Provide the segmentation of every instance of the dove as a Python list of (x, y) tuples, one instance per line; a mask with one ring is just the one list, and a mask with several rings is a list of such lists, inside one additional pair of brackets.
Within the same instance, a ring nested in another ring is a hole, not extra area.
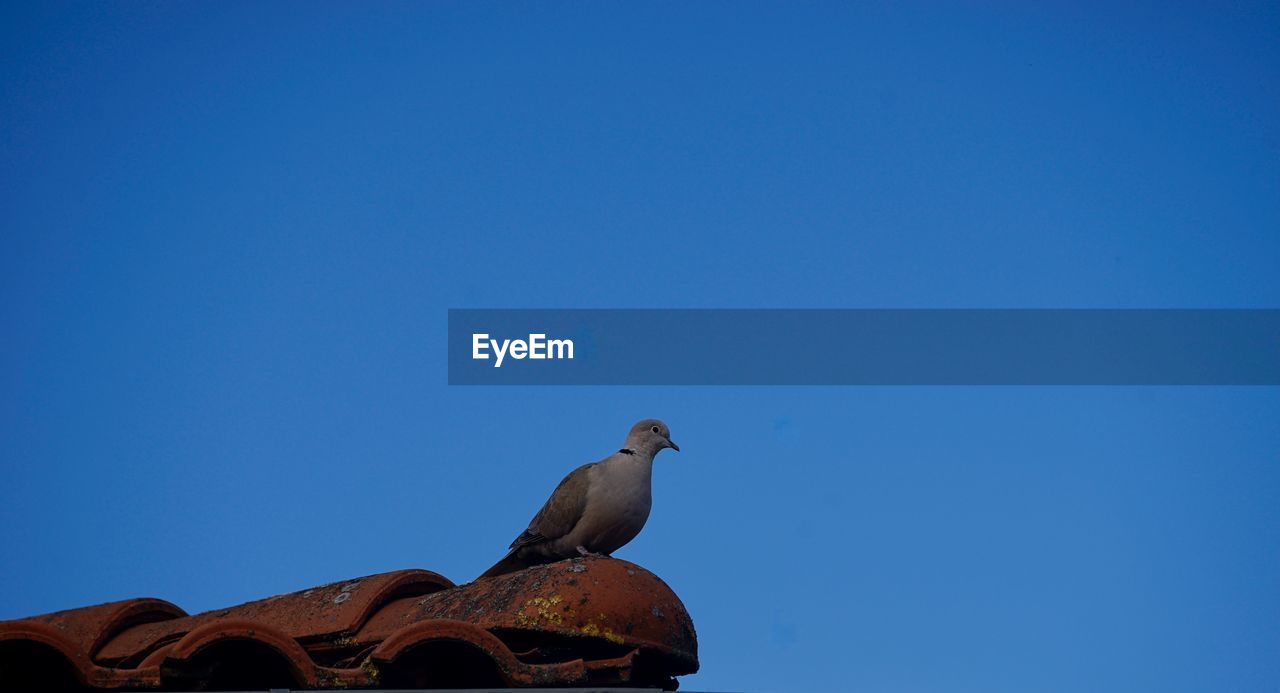
[(635, 537), (645, 524), (651, 509), (652, 462), (656, 454), (666, 448), (681, 450), (671, 439), (667, 425), (658, 419), (644, 419), (633, 425), (620, 451), (597, 462), (582, 465), (565, 476), (523, 532), (512, 542), (506, 555), (479, 577), (485, 578), (517, 571), (532, 566), (578, 556), (609, 555)]

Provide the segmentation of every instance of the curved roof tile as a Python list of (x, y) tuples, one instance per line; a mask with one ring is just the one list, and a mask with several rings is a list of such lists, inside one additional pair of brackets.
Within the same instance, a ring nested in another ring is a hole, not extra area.
[(49, 684), (96, 689), (190, 689), (216, 687), (306, 687), (310, 688), (482, 686), (655, 685), (675, 689), (675, 677), (698, 669), (696, 634), (685, 607), (665, 583), (643, 568), (618, 559), (590, 557), (563, 561), (458, 586), (442, 576), (426, 570), (403, 570), (344, 581), (191, 616), (162, 599), (133, 599), (0, 623), (0, 689)]

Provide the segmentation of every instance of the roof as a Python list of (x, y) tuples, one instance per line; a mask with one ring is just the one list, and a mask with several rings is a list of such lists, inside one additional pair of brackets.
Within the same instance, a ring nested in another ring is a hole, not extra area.
[(204, 690), (291, 688), (406, 688), (617, 685), (676, 688), (675, 677), (698, 670), (696, 633), (684, 605), (660, 578), (637, 565), (613, 558), (587, 557), (557, 562), (458, 586), (432, 571), (410, 569), (357, 578), (194, 615), (160, 599), (139, 598), (0, 622), (0, 689), (49, 688)]

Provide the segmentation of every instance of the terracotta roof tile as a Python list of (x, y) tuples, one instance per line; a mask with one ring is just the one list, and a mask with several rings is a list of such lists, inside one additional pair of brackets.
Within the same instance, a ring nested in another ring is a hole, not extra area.
[(641, 567), (616, 559), (583, 557), (458, 586), (430, 570), (403, 570), (344, 581), (191, 616), (162, 599), (133, 599), (0, 623), (0, 689), (67, 687), (117, 689), (430, 687), (619, 685), (676, 687), (675, 677), (698, 669), (696, 634), (686, 609), (665, 583)]

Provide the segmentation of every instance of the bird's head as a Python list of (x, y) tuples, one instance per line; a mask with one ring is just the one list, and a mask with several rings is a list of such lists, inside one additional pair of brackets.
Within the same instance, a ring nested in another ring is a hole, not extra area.
[(633, 426), (628, 435), (624, 448), (653, 455), (665, 448), (670, 448), (678, 452), (681, 448), (671, 440), (669, 429), (665, 423), (657, 419), (646, 419), (640, 421)]

